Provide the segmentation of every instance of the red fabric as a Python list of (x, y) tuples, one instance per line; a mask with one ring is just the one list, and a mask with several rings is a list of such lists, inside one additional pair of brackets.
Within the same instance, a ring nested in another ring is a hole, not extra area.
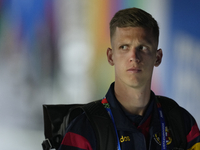
[(103, 104), (108, 103), (107, 99), (105, 98), (100, 102)]
[(138, 126), (138, 128), (144, 135), (146, 139), (148, 139), (149, 129), (151, 118), (151, 114), (148, 119), (140, 126)]
[(72, 146), (73, 147), (77, 147), (81, 149), (92, 150), (92, 148), (88, 140), (84, 137), (78, 134), (70, 132), (66, 133), (66, 134), (62, 142), (62, 145)]
[(189, 142), (196, 138), (196, 137), (200, 136), (200, 132), (196, 123), (194, 126), (193, 124), (193, 128), (192, 126), (191, 130), (187, 136), (187, 142)]
[(149, 147), (149, 138), (150, 140), (149, 133), (149, 129), (152, 116), (151, 114), (146, 121), (140, 126), (138, 126), (138, 128), (143, 134), (145, 136), (146, 142), (147, 147)]

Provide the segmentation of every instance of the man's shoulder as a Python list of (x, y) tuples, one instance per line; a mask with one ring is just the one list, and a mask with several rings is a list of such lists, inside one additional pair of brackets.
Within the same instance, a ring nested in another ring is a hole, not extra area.
[(83, 111), (83, 113), (79, 115), (71, 121), (67, 129), (68, 130), (72, 130), (80, 128), (89, 127), (88, 123), (89, 125), (89, 121), (85, 113)]
[[(85, 113), (83, 113), (79, 115), (72, 121), (71, 121), (68, 127), (65, 135), (62, 142), (59, 150), (66, 149), (70, 149), (79, 150), (80, 148), (83, 149), (95, 149), (96, 141), (93, 139), (95, 139), (95, 135), (93, 131), (92, 127)], [(80, 144), (83, 143), (85, 144)]]
[(156, 98), (157, 98), (159, 102), (166, 104), (167, 104), (170, 105), (168, 104), (174, 105), (178, 105), (178, 103), (174, 100), (171, 98), (165, 96), (157, 95), (156, 94)]
[(195, 126), (197, 126), (196, 120), (195, 119), (190, 112), (189, 112), (184, 108), (180, 106), (180, 108), (181, 112), (184, 117), (184, 121), (186, 125), (186, 129), (188, 129), (187, 133), (188, 132), (192, 129), (190, 128), (193, 128)]
[(184, 118), (186, 118), (184, 117), (188, 118), (188, 120), (194, 120), (194, 117), (184, 108), (177, 103), (176, 100), (173, 99), (165, 96), (156, 95), (156, 96), (161, 104), (161, 105), (164, 109), (168, 109), (168, 111), (172, 110), (177, 111), (179, 111)]
[(193, 122), (195, 121), (194, 117), (184, 108), (177, 103), (175, 99), (174, 101), (174, 99), (163, 96), (156, 95), (156, 96), (161, 104), (161, 107), (164, 109), (165, 113), (171, 113), (169, 112), (176, 113), (178, 112), (179, 114), (180, 115), (184, 117), (184, 120), (189, 120), (187, 121)]

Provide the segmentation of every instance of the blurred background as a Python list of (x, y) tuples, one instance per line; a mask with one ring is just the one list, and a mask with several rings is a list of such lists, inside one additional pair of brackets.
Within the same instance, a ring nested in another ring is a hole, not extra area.
[(84, 103), (104, 97), (110, 85), (114, 80), (114, 69), (107, 63), (106, 54), (106, 49), (110, 47), (109, 34), (109, 22), (115, 12), (121, 9), (132, 7), (138, 7), (143, 9), (152, 14), (159, 24), (160, 28), (160, 41), (159, 48), (163, 49), (164, 56), (162, 64), (155, 70), (153, 78), (152, 89), (156, 94), (167, 96), (176, 100), (179, 104), (185, 108), (195, 117), (196, 121), (200, 124), (199, 112), (200, 104), (200, 69), (199, 65), (200, 61), (200, 0), (194, 0), (192, 1), (182, 0), (93, 0), (20, 0), (0, 0), (0, 140), (1, 149), (12, 150), (37, 150), (42, 149), (41, 144), (44, 138), (43, 129), (43, 117), (42, 104), (57, 104)]

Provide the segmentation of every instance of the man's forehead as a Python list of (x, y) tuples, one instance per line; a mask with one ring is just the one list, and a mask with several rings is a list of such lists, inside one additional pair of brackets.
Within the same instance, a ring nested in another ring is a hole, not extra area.
[(142, 27), (116, 27), (115, 33), (114, 34), (111, 40), (111, 44), (115, 44), (112, 42), (116, 42), (118, 43), (120, 41), (126, 41), (130, 38), (134, 38), (138, 40), (143, 43), (154, 44), (156, 43), (157, 45), (157, 41), (154, 36), (152, 30)]

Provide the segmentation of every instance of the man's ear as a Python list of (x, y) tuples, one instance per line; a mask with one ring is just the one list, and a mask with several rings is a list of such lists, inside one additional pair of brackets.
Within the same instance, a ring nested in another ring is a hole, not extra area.
[(107, 51), (107, 59), (110, 65), (113, 66), (114, 65), (113, 58), (112, 59), (113, 55), (113, 50), (110, 48), (108, 48)]
[(162, 49), (158, 49), (156, 53), (156, 56), (155, 67), (157, 67), (161, 64), (163, 55)]

